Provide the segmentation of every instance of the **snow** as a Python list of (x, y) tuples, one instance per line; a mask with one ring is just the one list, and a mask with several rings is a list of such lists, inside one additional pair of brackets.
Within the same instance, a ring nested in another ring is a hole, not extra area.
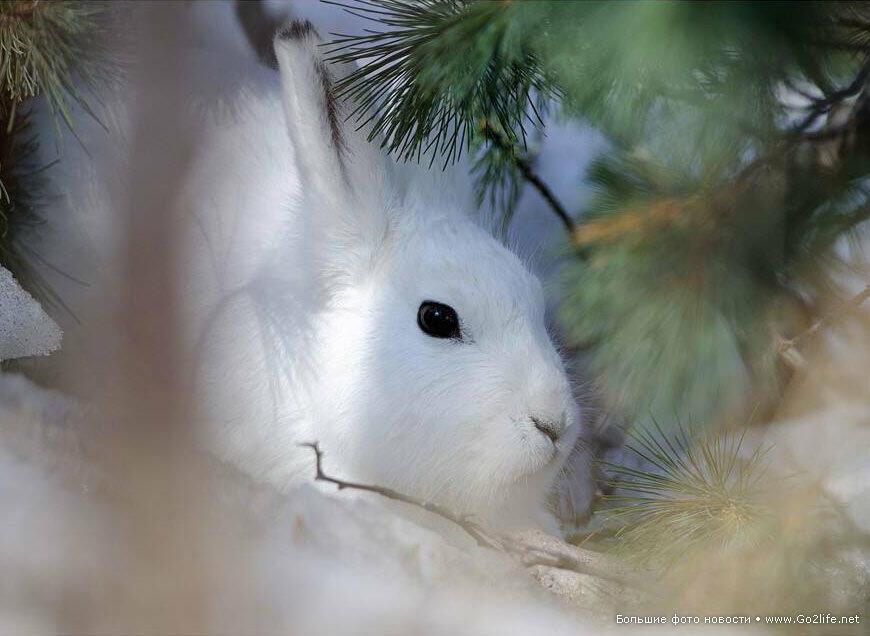
[(62, 332), (55, 322), (48, 316), (36, 300), (20, 286), (9, 271), (0, 266), (0, 361), (32, 356), (44, 356), (59, 348), (62, 336)]
[[(132, 486), (107, 476), (99, 458), (107, 456), (86, 420), (89, 411), (57, 392), (42, 389), (20, 376), (0, 374), (0, 500), (6, 513), (0, 528), (0, 633), (191, 631), (193, 625), (224, 633), (465, 634), (553, 633), (583, 634), (592, 617), (548, 593), (522, 565), (503, 554), (477, 547), (464, 533), (425, 514), (382, 499), (339, 495), (310, 485), (283, 493), (255, 484), (229, 467), (210, 463), (205, 497), (179, 506), (180, 518), (169, 517), (156, 536), (165, 537), (166, 546), (139, 541), (138, 509), (128, 518), (120, 513), (132, 495)], [(205, 619), (195, 618), (193, 607), (170, 611), (184, 587), (179, 581), (192, 561), (208, 571)], [(181, 564), (170, 547), (176, 532), (184, 537)], [(195, 511), (196, 518), (187, 518), (185, 511)]]
[[(0, 498), (5, 514), (0, 533), (0, 633), (237, 633), (482, 635), (545, 634), (549, 636), (623, 633), (611, 605), (619, 591), (594, 577), (541, 566), (528, 569), (503, 553), (481, 548), (457, 528), (425, 512), (374, 496), (356, 496), (310, 485), (283, 492), (258, 484), (227, 466), (207, 460), (207, 479), (191, 488), (199, 473), (192, 463), (176, 467), (164, 502), (136, 495), (136, 485), (110, 474), (115, 453), (91, 420), (95, 411), (57, 392), (43, 389), (21, 376), (0, 373)], [(668, 633), (667, 629), (635, 627), (634, 634)], [(710, 633), (735, 634), (734, 629), (713, 629)]]

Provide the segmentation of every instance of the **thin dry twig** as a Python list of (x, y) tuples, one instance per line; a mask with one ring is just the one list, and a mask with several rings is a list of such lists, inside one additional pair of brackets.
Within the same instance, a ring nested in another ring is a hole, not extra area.
[(319, 447), (319, 443), (304, 443), (300, 446), (311, 448), (314, 452), (316, 457), (316, 469), (315, 480), (328, 482), (336, 485), (339, 490), (346, 488), (376, 493), (387, 498), (419, 507), (449, 520), (461, 528), (475, 540), (479, 546), (497, 549), (502, 547), (495, 538), (468, 517), (459, 515), (437, 504), (414, 498), (389, 488), (346, 481), (329, 476), (323, 471), (322, 466), (323, 451)]
[(517, 558), (527, 567), (540, 566), (559, 568), (610, 580), (629, 587), (640, 588), (640, 576), (620, 562), (597, 552), (579, 548), (537, 531), (515, 536), (507, 536), (485, 528), (467, 516), (458, 514), (440, 505), (409, 496), (389, 488), (347, 481), (325, 474), (322, 465), (323, 453), (318, 442), (299, 444), (312, 449), (316, 458), (315, 480), (335, 484), (340, 491), (345, 488), (370, 492), (424, 509), (452, 522), (472, 537), (479, 546), (500, 551)]
[(814, 322), (810, 327), (793, 338), (782, 340), (779, 345), (778, 351), (781, 355), (785, 354), (791, 350), (797, 348), (806, 341), (810, 339), (823, 329), (828, 326), (838, 321), (856, 309), (870, 297), (870, 283), (864, 289), (854, 296), (841, 304), (835, 309)]

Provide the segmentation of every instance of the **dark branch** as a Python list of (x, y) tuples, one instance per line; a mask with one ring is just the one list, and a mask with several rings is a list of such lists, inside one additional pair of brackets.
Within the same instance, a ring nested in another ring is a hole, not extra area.
[(573, 238), (576, 225), (574, 221), (549, 187), (532, 168), (528, 161), (517, 154), (512, 144), (488, 124), (484, 123), (482, 130), (484, 137), (510, 157), (524, 179), (534, 187), (541, 195), (566, 228), (569, 236)]
[(870, 74), (870, 62), (863, 65), (850, 84), (843, 88), (832, 92), (824, 97), (816, 100), (809, 108), (810, 112), (805, 117), (792, 131), (792, 135), (800, 135), (806, 132), (818, 119), (822, 115), (829, 110), (834, 105), (859, 93), (863, 88)]

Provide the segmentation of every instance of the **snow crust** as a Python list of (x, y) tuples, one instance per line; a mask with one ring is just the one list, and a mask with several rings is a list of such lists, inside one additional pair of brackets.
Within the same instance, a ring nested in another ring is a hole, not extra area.
[(6, 269), (0, 266), (0, 361), (25, 357), (47, 355), (60, 347), (62, 333), (59, 327), (45, 312), (39, 303), (19, 285), (11, 273)]

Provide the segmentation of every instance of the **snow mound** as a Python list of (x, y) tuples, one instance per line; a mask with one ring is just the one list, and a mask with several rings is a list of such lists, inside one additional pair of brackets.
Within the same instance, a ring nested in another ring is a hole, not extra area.
[(45, 312), (36, 300), (21, 288), (10, 272), (0, 266), (0, 361), (25, 357), (47, 355), (60, 347), (62, 333), (59, 327)]
[(171, 505), (158, 505), (106, 473), (105, 450), (89, 448), (102, 434), (92, 434), (87, 411), (61, 394), (39, 388), (21, 376), (0, 373), (0, 503), (5, 511), (0, 536), (0, 633), (140, 633), (503, 634), (601, 634), (592, 616), (545, 590), (530, 571), (507, 555), (478, 547), (466, 534), (435, 517), (377, 497), (349, 496), (307, 485), (286, 493), (255, 483), (230, 467), (208, 460), (208, 480), (194, 487), (185, 486), (186, 472), (177, 476), (177, 492), (159, 492)]

